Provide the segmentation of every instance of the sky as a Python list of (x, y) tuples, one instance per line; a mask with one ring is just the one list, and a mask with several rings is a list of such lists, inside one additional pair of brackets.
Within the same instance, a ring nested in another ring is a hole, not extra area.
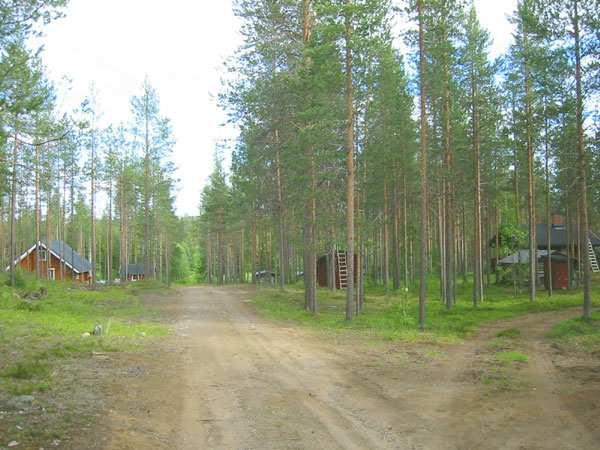
[[(49, 78), (56, 84), (58, 107), (61, 112), (76, 108), (94, 84), (101, 113), (101, 125), (128, 121), (130, 116), (130, 96), (139, 94), (145, 76), (159, 93), (162, 114), (171, 119), (176, 142), (172, 159), (177, 168), (178, 188), (176, 195), (176, 207), (178, 215), (197, 215), (200, 193), (213, 167), (213, 152), (216, 144), (224, 141), (233, 142), (236, 136), (235, 128), (226, 124), (226, 116), (217, 105), (216, 97), (221, 90), (224, 74), (223, 63), (241, 43), (238, 19), (233, 15), (231, 0), (101, 0), (70, 0), (65, 17), (49, 25), (39, 43), (45, 48), (42, 56)], [(512, 30), (506, 16), (515, 9), (516, 0), (474, 0), (482, 24), (491, 32), (494, 41), (491, 51), (492, 56), (497, 56), (506, 50), (512, 39)]]

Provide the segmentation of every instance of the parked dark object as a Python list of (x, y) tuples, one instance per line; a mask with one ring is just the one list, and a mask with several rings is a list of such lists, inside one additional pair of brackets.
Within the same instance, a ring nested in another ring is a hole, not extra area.
[(262, 271), (257, 271), (255, 275), (258, 282), (269, 282), (274, 283), (276, 278), (276, 274), (274, 272), (266, 270), (260, 270)]

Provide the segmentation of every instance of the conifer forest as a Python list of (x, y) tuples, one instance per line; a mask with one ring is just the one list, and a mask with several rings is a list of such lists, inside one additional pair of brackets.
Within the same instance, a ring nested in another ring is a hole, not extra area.
[(220, 100), (241, 132), (232, 153), (231, 172), (223, 167), (225, 149), (217, 150), (215, 169), (202, 195), (201, 222), (207, 281), (219, 284), (255, 281), (260, 271), (272, 272), (282, 288), (303, 278), (306, 309), (318, 311), (316, 260), (326, 254), (329, 274), (339, 270), (335, 253), (344, 252), (347, 281), (346, 320), (362, 312), (366, 286), (381, 286), (386, 292), (419, 289), (419, 325), (425, 326), (426, 299), (439, 299), (451, 310), (457, 301), (457, 283), (471, 281), (473, 306), (483, 303), (488, 286), (511, 277), (516, 291), (527, 291), (531, 301), (552, 294), (552, 285), (542, 293), (539, 258), (529, 258), (507, 275), (498, 262), (521, 248), (535, 255), (540, 248), (553, 248), (551, 226), (564, 226), (568, 241), (561, 249), (570, 262), (568, 287), (582, 287), (583, 315), (590, 316), (590, 272), (598, 269), (589, 261), (588, 240), (599, 229), (600, 167), (598, 97), (599, 7), (597, 1), (521, 0), (511, 16), (513, 42), (506, 54), (493, 59), (488, 53), (493, 37), (480, 23), (473, 3), (459, 0), (369, 1), (238, 1), (235, 8), (243, 23), (243, 44), (227, 64), (234, 76)]
[(245, 449), (598, 450), (600, 441), (600, 0), (0, 0), (0, 450)]

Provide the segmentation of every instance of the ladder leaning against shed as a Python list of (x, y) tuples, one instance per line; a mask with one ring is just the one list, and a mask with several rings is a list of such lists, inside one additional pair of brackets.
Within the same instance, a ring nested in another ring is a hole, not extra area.
[(600, 272), (600, 267), (599, 267), (597, 258), (590, 239), (588, 239), (588, 252), (589, 260), (592, 272), (596, 273)]
[(339, 289), (345, 289), (347, 286), (347, 281), (348, 277), (347, 266), (346, 253), (344, 252), (338, 251), (336, 257), (337, 255), (337, 263), (339, 279)]

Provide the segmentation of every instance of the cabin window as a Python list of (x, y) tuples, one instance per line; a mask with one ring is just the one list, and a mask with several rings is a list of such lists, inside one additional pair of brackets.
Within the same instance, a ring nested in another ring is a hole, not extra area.
[(47, 251), (44, 249), (40, 248), (38, 251), (39, 261), (47, 261)]
[(51, 280), (55, 280), (55, 268), (49, 268), (48, 271), (48, 279)]

